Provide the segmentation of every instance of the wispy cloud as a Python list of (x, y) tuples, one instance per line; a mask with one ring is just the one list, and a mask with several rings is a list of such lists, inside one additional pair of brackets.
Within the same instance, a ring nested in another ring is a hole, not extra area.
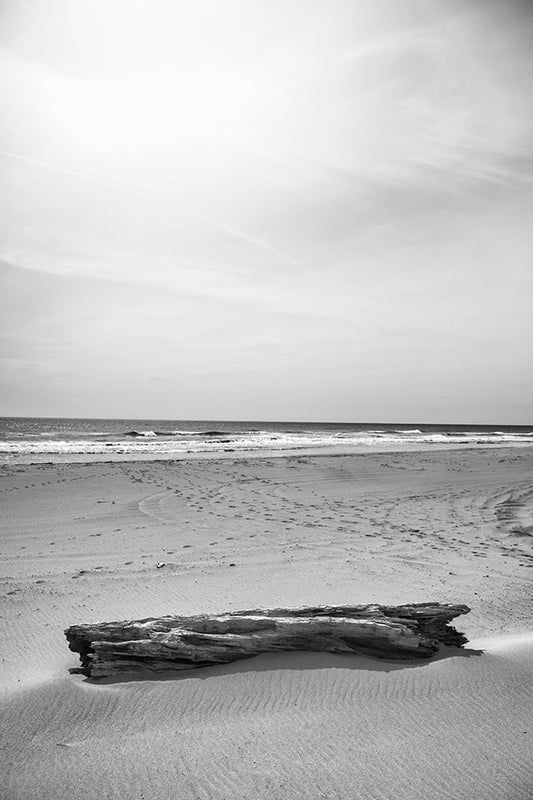
[[(7, 151), (0, 151), (0, 157), (11, 159), (52, 171), (77, 179), (102, 186), (114, 192), (121, 193), (154, 203), (165, 204), (169, 201), (164, 195), (151, 193), (133, 187), (120, 184), (92, 175), (67, 168), (57, 164), (43, 161)], [(312, 278), (316, 277), (312, 270), (307, 267), (302, 263), (268, 242), (243, 230), (238, 230), (222, 221), (204, 216), (195, 212), (189, 207), (187, 211), (188, 216), (192, 216), (197, 220), (229, 236), (257, 247), (289, 266), (294, 267)], [(2, 256), (8, 260), (13, 259), (13, 254), (8, 252)], [(37, 262), (36, 266), (42, 262)]]

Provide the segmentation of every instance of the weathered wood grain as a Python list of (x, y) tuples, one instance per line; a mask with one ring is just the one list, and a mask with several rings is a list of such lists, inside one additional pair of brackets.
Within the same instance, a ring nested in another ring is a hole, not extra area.
[(333, 606), (240, 611), (221, 615), (169, 616), (134, 621), (104, 622), (71, 626), (65, 632), (71, 650), (79, 654), (81, 666), (77, 671), (95, 679), (138, 670), (158, 671), (191, 669), (248, 658), (262, 652), (288, 650), (364, 654), (387, 659), (430, 658), (442, 644), (460, 646), (468, 639), (448, 624), (452, 619), (470, 611), (466, 605), (428, 603), (396, 606), (369, 605), (349, 606)]

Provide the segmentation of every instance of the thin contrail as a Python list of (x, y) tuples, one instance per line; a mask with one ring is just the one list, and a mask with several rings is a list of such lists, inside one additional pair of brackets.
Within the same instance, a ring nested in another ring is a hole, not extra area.
[[(165, 202), (165, 198), (144, 191), (140, 191), (131, 187), (121, 185), (89, 174), (69, 169), (53, 163), (40, 160), (7, 151), (0, 151), (0, 155), (9, 158), (24, 162), (100, 185), (124, 193), (158, 202)], [(208, 224), (212, 227), (238, 239), (252, 244), (310, 275), (316, 276), (310, 269), (287, 254), (261, 239), (247, 233), (231, 227), (222, 222), (193, 212), (197, 219)]]
[(97, 184), (105, 186), (114, 190), (144, 198), (156, 199), (150, 195), (137, 190), (130, 187), (126, 187), (89, 174), (66, 168), (59, 165), (24, 156), (8, 151), (0, 151), (0, 156), (4, 156), (51, 170)]
[(217, 220), (203, 218), (216, 228), (231, 235), (248, 242), (274, 255), (280, 259), (292, 265), (302, 269), (308, 269), (302, 263), (296, 260), (289, 255), (280, 250), (261, 239), (231, 227)]

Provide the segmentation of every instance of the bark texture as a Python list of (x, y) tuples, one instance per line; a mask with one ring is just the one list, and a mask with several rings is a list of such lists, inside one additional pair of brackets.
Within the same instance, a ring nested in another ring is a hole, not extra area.
[(79, 654), (81, 666), (77, 671), (94, 679), (135, 671), (183, 670), (230, 662), (250, 657), (262, 652), (288, 650), (364, 654), (387, 659), (430, 658), (441, 644), (459, 646), (467, 642), (466, 637), (448, 624), (453, 618), (469, 612), (467, 605), (428, 603), (396, 606), (371, 605), (349, 606), (331, 606), (240, 611), (221, 615), (169, 616), (132, 621), (108, 622), (73, 625), (65, 631), (70, 649)]

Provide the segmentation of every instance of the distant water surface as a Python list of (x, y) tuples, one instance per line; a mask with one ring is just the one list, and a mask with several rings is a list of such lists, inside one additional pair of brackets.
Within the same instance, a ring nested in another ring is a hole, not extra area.
[(0, 421), (0, 461), (35, 461), (52, 460), (79, 460), (80, 456), (109, 456), (113, 458), (179, 457), (188, 454), (232, 452), (273, 452), (325, 449), (368, 451), (386, 449), (411, 449), (457, 445), (473, 447), (522, 445), (533, 444), (533, 426), (508, 426), (377, 423), (323, 423), (248, 421), (108, 419), (30, 418), (2, 417)]

